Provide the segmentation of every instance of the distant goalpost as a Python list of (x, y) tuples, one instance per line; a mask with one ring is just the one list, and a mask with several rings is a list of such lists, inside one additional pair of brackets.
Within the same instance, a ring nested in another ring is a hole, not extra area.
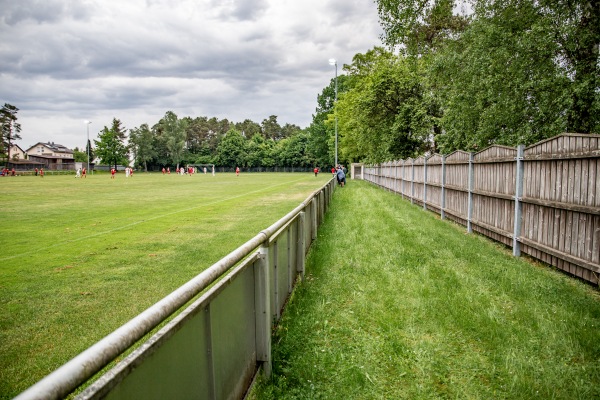
[(213, 164), (188, 164), (188, 167), (192, 167), (197, 168), (197, 172), (199, 173), (203, 173), (210, 174), (214, 175), (216, 170), (215, 169), (215, 165)]

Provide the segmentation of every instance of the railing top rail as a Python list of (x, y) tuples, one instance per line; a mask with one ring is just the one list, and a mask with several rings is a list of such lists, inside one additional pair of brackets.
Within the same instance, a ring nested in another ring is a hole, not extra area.
[(229, 269), (266, 241), (282, 227), (297, 216), (323, 188), (331, 183), (333, 178), (322, 187), (311, 194), (298, 206), (276, 222), (256, 235), (245, 243), (174, 291), (69, 361), (17, 396), (14, 400), (47, 399), (61, 399), (70, 393), (143, 337), (225, 273)]

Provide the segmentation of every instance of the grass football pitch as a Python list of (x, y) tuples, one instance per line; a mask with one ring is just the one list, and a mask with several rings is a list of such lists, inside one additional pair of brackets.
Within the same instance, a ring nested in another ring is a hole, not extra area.
[(35, 177), (2, 177), (0, 183), (0, 398), (11, 398), (37, 381), (174, 290), (292, 210), (330, 178), (328, 174), (313, 175), (308, 173), (286, 174), (227, 174), (185, 176), (137, 173), (129, 179), (120, 172), (114, 180), (107, 174), (97, 174), (78, 180), (74, 175)]

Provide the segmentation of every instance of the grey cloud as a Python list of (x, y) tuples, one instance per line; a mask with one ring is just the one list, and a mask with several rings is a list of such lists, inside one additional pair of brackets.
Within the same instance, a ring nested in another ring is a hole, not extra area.
[(330, 0), (325, 3), (326, 4), (325, 8), (328, 15), (332, 16), (332, 23), (334, 26), (339, 24), (350, 23), (362, 15), (364, 11), (363, 7), (360, 6), (361, 0)]
[(232, 0), (225, 2), (221, 0), (212, 0), (210, 3), (211, 7), (217, 11), (221, 18), (225, 20), (230, 19), (241, 21), (252, 21), (258, 18), (269, 6), (267, 0)]
[(15, 1), (3, 0), (0, 5), (3, 11), (2, 16), (0, 16), (0, 20), (8, 25), (14, 25), (28, 21), (32, 21), (40, 24), (58, 22), (66, 18), (72, 18), (79, 19), (86, 18), (90, 15), (88, 10), (83, 2), (71, 2), (67, 3), (59, 0), (25, 0)]
[(232, 15), (234, 16), (239, 20), (244, 21), (253, 20), (257, 18), (262, 12), (268, 8), (268, 4), (266, 0), (234, 0), (235, 7)]

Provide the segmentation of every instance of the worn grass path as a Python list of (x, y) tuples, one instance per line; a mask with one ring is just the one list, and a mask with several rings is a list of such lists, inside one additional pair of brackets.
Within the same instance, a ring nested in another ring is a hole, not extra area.
[(511, 255), (510, 250), (477, 235), (465, 233), (465, 229), (366, 183), (351, 181), (348, 186), (335, 192), (332, 205), (308, 258), (306, 280), (295, 293), (276, 331), (272, 380), (260, 383), (252, 395), (257, 399), (424, 399), (447, 398), (474, 399), (600, 399), (600, 298), (597, 290), (564, 274)]
[(0, 178), (0, 399), (11, 398), (168, 294), (285, 215), (330, 178), (328, 173), (315, 178), (313, 174), (228, 174), (184, 176), (136, 173), (133, 178), (126, 179), (121, 172), (114, 180), (101, 174), (78, 180), (74, 176), (18, 177)]

